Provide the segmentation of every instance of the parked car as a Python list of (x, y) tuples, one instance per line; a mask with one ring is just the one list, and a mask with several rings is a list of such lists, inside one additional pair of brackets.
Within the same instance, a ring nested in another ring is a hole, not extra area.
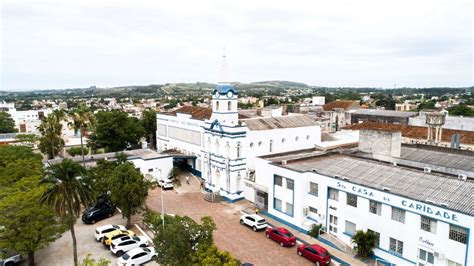
[(136, 265), (140, 265), (150, 261), (156, 259), (157, 254), (154, 248), (152, 247), (139, 247), (141, 248), (136, 248), (131, 250), (124, 254), (118, 259), (117, 264), (118, 265), (123, 266)]
[(113, 240), (110, 246), (110, 248), (111, 252), (118, 256), (121, 256), (128, 251), (139, 247), (146, 247), (150, 244), (146, 237), (142, 236), (134, 236), (133, 237), (129, 237), (129, 238), (125, 237)]
[(240, 217), (240, 222), (243, 226), (244, 224), (251, 227), (255, 231), (263, 229), (267, 227), (267, 223), (265, 219), (262, 217), (258, 215), (254, 214), (245, 214)]
[(126, 227), (122, 225), (113, 225), (109, 224), (107, 225), (101, 226), (97, 228), (96, 227), (94, 238), (95, 236), (96, 241), (101, 241), (104, 235), (110, 232), (117, 230), (126, 230)]
[(0, 249), (0, 266), (8, 266), (15, 265), (21, 261), (22, 260), (22, 256), (18, 253), (11, 251), (3, 249)]
[(158, 181), (158, 185), (164, 189), (172, 189), (174, 186), (174, 184), (172, 180), (166, 178), (164, 179), (159, 179)]
[(109, 202), (101, 199), (99, 199), (96, 203), (96, 204), (92, 206), (85, 210), (82, 216), (82, 221), (87, 224), (93, 224), (96, 222), (105, 218), (113, 216), (115, 210), (115, 206)]
[(271, 227), (267, 227), (266, 232), (266, 237), (271, 239), (279, 243), (282, 247), (285, 246), (294, 246), (296, 243), (296, 237), (288, 230), (284, 228)]
[(113, 240), (126, 236), (135, 236), (135, 234), (133, 231), (127, 230), (115, 230), (104, 235), (102, 239), (102, 243), (106, 246), (110, 246)]
[(319, 245), (315, 244), (311, 245), (306, 244), (302, 244), (297, 247), (297, 254), (304, 257), (313, 262), (318, 266), (325, 265), (329, 265), (331, 261), (330, 255), (329, 254), (327, 250), (323, 247)]

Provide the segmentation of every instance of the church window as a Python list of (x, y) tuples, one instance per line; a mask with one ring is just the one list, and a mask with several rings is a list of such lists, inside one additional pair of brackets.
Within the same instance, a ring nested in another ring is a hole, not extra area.
[(241, 156), (241, 146), (240, 142), (238, 142), (236, 148), (237, 158), (240, 158)]
[(219, 101), (216, 101), (216, 111), (219, 111)]
[(310, 136), (309, 134), (308, 136), (307, 134), (306, 139), (309, 140)]
[(258, 144), (258, 146), (261, 146), (262, 145), (262, 141), (259, 141)]
[(215, 145), (215, 153), (219, 154), (219, 149), (220, 147), (219, 142), (220, 141), (216, 140)]
[(297, 135), (295, 138), (295, 141), (298, 141), (299, 139), (299, 137)]
[(251, 149), (254, 145), (254, 143), (252, 141), (249, 146), (250, 146)]
[(228, 101), (228, 111), (231, 111), (232, 107), (232, 105), (231, 101)]
[(270, 140), (269, 145), (269, 151), (270, 153), (273, 152), (273, 140)]
[(285, 143), (286, 139), (284, 138), (282, 138), (281, 141), (283, 143)]

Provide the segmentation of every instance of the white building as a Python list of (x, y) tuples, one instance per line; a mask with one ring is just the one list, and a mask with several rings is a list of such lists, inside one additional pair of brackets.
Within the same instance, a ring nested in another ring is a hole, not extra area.
[[(474, 265), (474, 250), (469, 240), (473, 239), (474, 213), (474, 204), (473, 200), (474, 182), (461, 175), (451, 175), (443, 173), (432, 173), (429, 167), (398, 164), (370, 158), (363, 152), (348, 148), (345, 152), (309, 150), (265, 156), (255, 159), (256, 178), (253, 185), (258, 189), (256, 202), (259, 206), (268, 207), (263, 212), (271, 217), (296, 229), (305, 232), (314, 224), (323, 224), (327, 233), (321, 236), (337, 246), (344, 245), (351, 246), (351, 236), (358, 230), (372, 230), (377, 236), (377, 246), (374, 250), (374, 256), (384, 261), (399, 265)], [(400, 154), (401, 149), (392, 142), (398, 138), (394, 136), (378, 141), (368, 137), (369, 143), (362, 145), (364, 150), (372, 143), (372, 148), (384, 146), (388, 149), (385, 156)], [(472, 167), (474, 155), (464, 155), (462, 162)], [(446, 152), (445, 157), (451, 156)], [(393, 143), (388, 146), (387, 141)]]
[(253, 187), (245, 186), (244, 178), (253, 175), (254, 163), (256, 156), (312, 148), (321, 142), (321, 133), (319, 125), (313, 120), (303, 115), (298, 115), (274, 117), (263, 117), (239, 119), (237, 104), (238, 91), (235, 87), (227, 83), (220, 83), (212, 93), (212, 109), (190, 106), (186, 106), (172, 112), (157, 114), (157, 146), (159, 151), (173, 150), (181, 153), (181, 159), (185, 159), (193, 172), (205, 181), (206, 188), (214, 192), (218, 192), (228, 200), (233, 201), (244, 198), (254, 198), (255, 191)]
[(4, 111), (8, 113), (15, 122), (15, 126), (18, 130), (18, 132), (23, 133), (39, 133), (38, 128), (41, 123), (42, 118), (48, 116), (52, 111), (52, 109), (34, 110), (18, 111), (15, 107), (13, 103), (8, 103), (2, 102), (4, 103), (0, 103), (0, 111)]

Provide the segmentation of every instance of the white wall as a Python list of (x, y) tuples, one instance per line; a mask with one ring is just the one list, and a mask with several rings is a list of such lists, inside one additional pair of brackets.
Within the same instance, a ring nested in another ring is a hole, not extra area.
[(158, 158), (145, 160), (141, 158), (129, 159), (128, 161), (132, 162), (138, 168), (140, 168), (140, 172), (144, 175), (148, 174), (153, 176), (157, 181), (160, 177), (164, 178), (168, 176), (173, 166), (173, 158), (170, 156), (166, 156), (164, 157), (160, 157)]

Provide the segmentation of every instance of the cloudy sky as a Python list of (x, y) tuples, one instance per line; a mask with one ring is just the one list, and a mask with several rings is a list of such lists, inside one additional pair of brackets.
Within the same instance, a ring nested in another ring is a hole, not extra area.
[(217, 81), (223, 48), (225, 48), (233, 80), (244, 82), (268, 80), (292, 80), (320, 86), (424, 87), (437, 86), (473, 86), (473, 5), (471, 0), (393, 0), (277, 1), (273, 0), (233, 1), (138, 1), (88, 1), (3, 0), (1, 6), (1, 90), (54, 89), (95, 86), (142, 85), (175, 82)]

